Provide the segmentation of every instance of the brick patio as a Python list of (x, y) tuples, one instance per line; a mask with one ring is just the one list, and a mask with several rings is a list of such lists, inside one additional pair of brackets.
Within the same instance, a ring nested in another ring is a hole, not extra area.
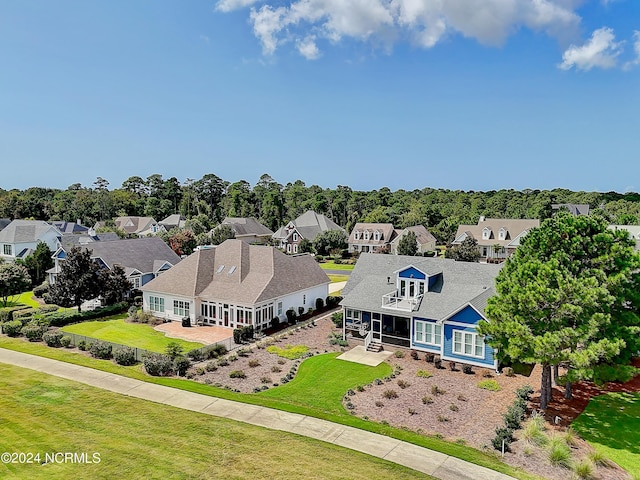
[(202, 343), (208, 345), (218, 342), (220, 342), (233, 337), (232, 329), (218, 326), (201, 326), (183, 327), (181, 322), (170, 322), (158, 325), (154, 328), (159, 331), (163, 332), (167, 337), (183, 339), (184, 340)]

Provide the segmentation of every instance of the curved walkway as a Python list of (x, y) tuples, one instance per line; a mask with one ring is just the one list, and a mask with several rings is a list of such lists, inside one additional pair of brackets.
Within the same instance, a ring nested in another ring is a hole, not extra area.
[(441, 480), (508, 480), (513, 477), (437, 452), (392, 438), (308, 416), (236, 402), (149, 383), (81, 366), (0, 348), (0, 362), (38, 371), (110, 391), (175, 407), (313, 438), (381, 458), (430, 475)]

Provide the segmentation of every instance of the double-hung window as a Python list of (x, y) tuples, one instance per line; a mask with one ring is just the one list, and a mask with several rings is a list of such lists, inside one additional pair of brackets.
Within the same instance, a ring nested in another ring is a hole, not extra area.
[(173, 305), (173, 311), (174, 315), (180, 316), (183, 317), (189, 316), (189, 302), (174, 300)]
[(469, 356), (484, 357), (484, 338), (481, 336), (473, 332), (466, 332), (457, 330), (453, 330), (453, 353)]
[(432, 322), (416, 321), (415, 326), (415, 342), (428, 344), (437, 346), (441, 346), (442, 336), (442, 326)]
[(164, 298), (160, 297), (150, 296), (149, 299), (149, 307), (151, 311), (153, 311), (163, 313), (164, 311)]

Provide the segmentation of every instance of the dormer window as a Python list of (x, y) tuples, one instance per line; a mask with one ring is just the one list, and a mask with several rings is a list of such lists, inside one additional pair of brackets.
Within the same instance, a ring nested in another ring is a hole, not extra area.
[(506, 239), (507, 231), (506, 229), (502, 228), (499, 231), (499, 240), (504, 240)]
[(487, 228), (484, 228), (482, 231), (482, 236), (483, 240), (487, 240), (491, 238), (491, 229)]
[(379, 231), (375, 231), (374, 234), (374, 239), (375, 241), (379, 241), (381, 236), (381, 235)]
[(223, 269), (224, 271), (225, 265), (220, 265), (217, 270), (216, 273), (218, 274), (222, 273)]
[(356, 230), (354, 232), (354, 240), (359, 240), (360, 232)]
[(369, 240), (370, 236), (370, 232), (369, 231), (365, 231), (364, 234), (364, 238), (365, 240)]

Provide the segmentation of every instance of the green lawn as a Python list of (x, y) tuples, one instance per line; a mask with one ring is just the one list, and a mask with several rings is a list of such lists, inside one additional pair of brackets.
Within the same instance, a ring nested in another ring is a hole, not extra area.
[(40, 305), (33, 297), (33, 291), (27, 291), (29, 292), (24, 292), (19, 295), (9, 297), (10, 299), (7, 305), (8, 307), (23, 304), (33, 308), (39, 307)]
[(344, 282), (349, 280), (349, 276), (347, 275), (331, 274), (326, 275), (328, 276), (332, 283)]
[[(232, 400), (255, 405), (259, 405), (318, 418), (384, 435), (431, 449), (525, 480), (530, 480), (539, 478), (505, 464), (495, 457), (460, 444), (447, 442), (439, 438), (424, 435), (359, 418), (348, 413), (339, 406), (330, 406), (328, 411), (322, 411), (311, 404), (315, 401), (295, 399), (293, 403), (290, 394), (281, 398), (272, 398), (263, 394), (243, 394), (184, 379), (159, 377), (152, 377), (144, 374), (140, 365), (128, 367), (120, 366), (111, 361), (94, 359), (85, 355), (62, 349), (50, 348), (41, 343), (31, 343), (23, 339), (0, 336), (0, 347), (97, 369), (144, 381), (220, 398)], [(281, 387), (265, 392), (274, 394)], [(312, 396), (320, 393), (317, 389), (312, 392)], [(356, 388), (356, 382), (348, 388)], [(298, 388), (293, 381), (292, 388)]]
[(341, 270), (350, 271), (354, 269), (354, 265), (350, 264), (337, 264), (333, 261), (329, 261), (325, 262), (319, 263), (319, 266), (324, 270)]
[(161, 353), (165, 352), (168, 342), (176, 342), (182, 346), (185, 353), (190, 350), (196, 348), (200, 348), (204, 344), (166, 337), (163, 333), (155, 330), (149, 325), (124, 322), (124, 319), (115, 319), (113, 320), (84, 322), (66, 326), (61, 329), (65, 332), (73, 333), (138, 348)]
[(393, 372), (389, 364), (383, 363), (375, 367), (335, 359), (340, 353), (332, 353), (312, 357), (301, 363), (297, 374), (291, 382), (276, 388), (261, 392), (260, 396), (281, 400), (291, 404), (307, 406), (320, 411), (338, 414), (346, 413), (341, 401), (348, 389), (367, 384), (378, 378), (383, 378)]
[(636, 478), (640, 478), (640, 393), (610, 393), (592, 398), (585, 410), (572, 424), (577, 433), (609, 458), (627, 470)]
[[(112, 393), (71, 381), (16, 367), (0, 365), (0, 416), (3, 434), (0, 438), (0, 451), (41, 454), (40, 462), (28, 464), (0, 464), (0, 477), (4, 479), (61, 479), (65, 478), (96, 479), (128, 478), (215, 479), (298, 479), (335, 479), (348, 478), (367, 480), (372, 478), (393, 479), (427, 479), (431, 477), (386, 461), (305, 437), (275, 431)], [(95, 453), (99, 454), (99, 463), (50, 463), (42, 465), (46, 452), (87, 453), (93, 462)]]

